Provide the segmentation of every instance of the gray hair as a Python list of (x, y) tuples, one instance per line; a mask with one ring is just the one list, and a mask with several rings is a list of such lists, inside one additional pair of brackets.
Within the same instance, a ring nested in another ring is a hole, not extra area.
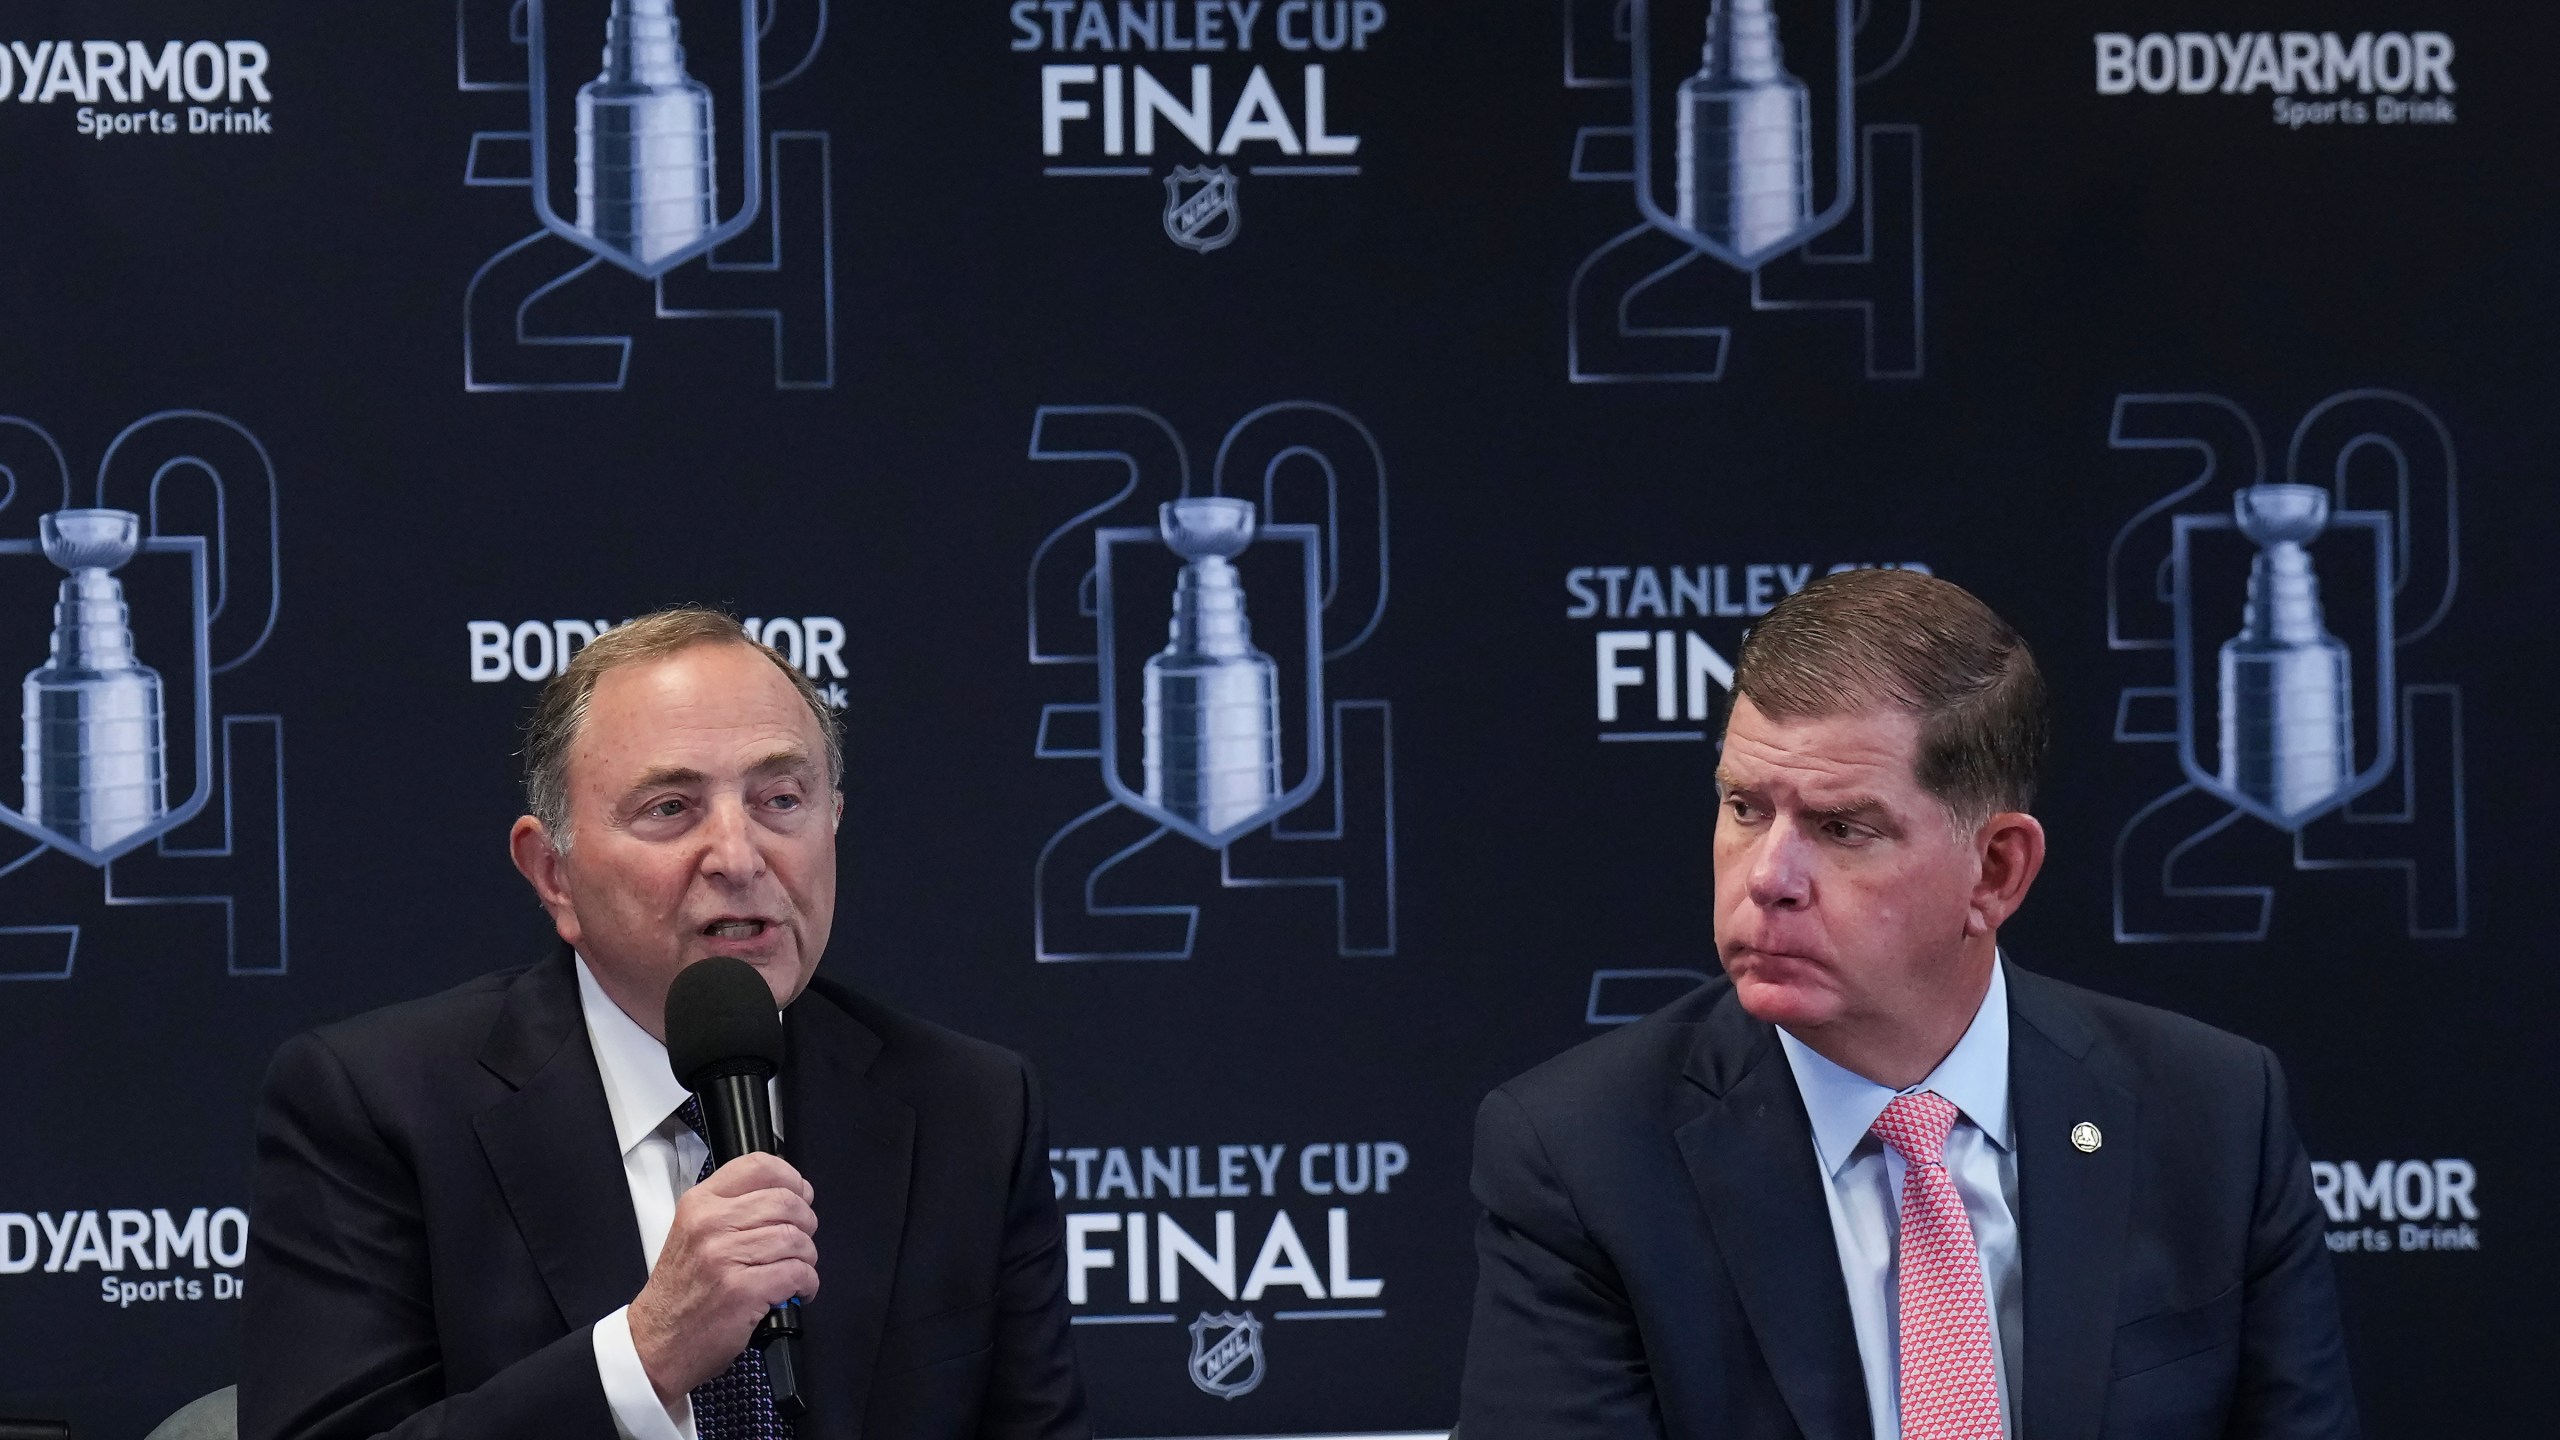
[(630, 664), (660, 659), (701, 644), (737, 644), (756, 650), (785, 675), (815, 718), (823, 741), (829, 788), (841, 791), (843, 768), (842, 741), (838, 723), (811, 679), (771, 648), (752, 639), (737, 618), (708, 607), (684, 606), (657, 611), (610, 628), (580, 650), (542, 687), (527, 722), (522, 756), (527, 809), (542, 824), (555, 852), (566, 854), (569, 847), (568, 754), (585, 721), (597, 683), (606, 672)]

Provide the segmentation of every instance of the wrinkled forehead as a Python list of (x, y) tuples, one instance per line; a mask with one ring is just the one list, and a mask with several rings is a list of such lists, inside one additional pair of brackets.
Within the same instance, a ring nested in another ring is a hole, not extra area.
[(1816, 803), (1856, 795), (1890, 801), (1922, 796), (1916, 770), (1920, 725), (1918, 718), (1898, 706), (1879, 704), (1814, 715), (1766, 715), (1745, 696), (1736, 699), (1716, 771), (1719, 786), (1728, 789), (1739, 787), (1796, 794)]
[(599, 676), (569, 755), (572, 784), (614, 789), (650, 774), (679, 771), (718, 778), (794, 765), (815, 769), (823, 766), (823, 742), (813, 716), (793, 685), (762, 655), (743, 646), (702, 646), (618, 667)]

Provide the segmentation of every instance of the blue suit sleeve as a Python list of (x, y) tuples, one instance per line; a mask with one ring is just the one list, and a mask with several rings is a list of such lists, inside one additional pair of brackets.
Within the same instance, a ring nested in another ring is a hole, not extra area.
[(344, 1062), (316, 1035), (304, 1035), (284, 1045), (270, 1068), (257, 1127), (255, 1205), (244, 1302), (239, 1424), (243, 1440), (463, 1440), (615, 1440), (589, 1331), (579, 1327), (466, 1393), (448, 1396), (430, 1293), (426, 1230), (416, 1175), (397, 1145), (380, 1131)]
[(1044, 1105), (1037, 1081), (1026, 1065), (1022, 1071), (1022, 1137), (1012, 1180), (1002, 1252), (992, 1382), (979, 1432), (990, 1440), (1089, 1440), (1091, 1433), (1068, 1320), (1061, 1217), (1049, 1171)]
[(1482, 1104), (1477, 1121), (1472, 1185), (1483, 1212), (1478, 1228), (1479, 1277), (1462, 1383), (1461, 1422), (1466, 1440), (1654, 1440), (1666, 1434), (1634, 1310), (1614, 1265), (1585, 1229), (1567, 1185), (1557, 1173), (1530, 1114), (1508, 1092), (1496, 1091)]
[(2242, 1350), (2239, 1379), (2225, 1434), (2233, 1440), (2356, 1440), (2359, 1429), (2333, 1275), (2307, 1155), (2292, 1122), (2283, 1073), (2273, 1054), (2260, 1050), (2265, 1099), (2260, 1162), (2243, 1293)]

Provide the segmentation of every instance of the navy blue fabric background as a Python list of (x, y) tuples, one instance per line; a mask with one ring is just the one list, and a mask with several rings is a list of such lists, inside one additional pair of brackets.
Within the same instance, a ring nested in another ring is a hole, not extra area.
[[(2542, 741), (2556, 696), (2546, 628), (2556, 286), (2549, 15), (2482, 3), (1777, 4), (1789, 65), (1815, 95), (1816, 206), (1847, 200), (1840, 223), (1749, 273), (1646, 221), (1634, 118), (1690, 67), (1703, 4), (1379, 4), (1356, 48), (1288, 50), (1265, 4), (1249, 51), (1077, 48), (1075, 8), (745, 0), (761, 36), (758, 130), (742, 117), (738, 5), (679, 0), (695, 74), (719, 96), (723, 215), (752, 146), (764, 189), (736, 239), (649, 279), (545, 231), (531, 201), (526, 26), (552, 23), (555, 100), (592, 75), (596, 6), (95, 3), (12, 5), (0, 27), (20, 47), (0, 117), (0, 416), (0, 658), (41, 665), (55, 572), (30, 547), (41, 513), (104, 503), (207, 546), (206, 661), (193, 658), (185, 556), (145, 555), (123, 572), (139, 651), (167, 682), (173, 797), (211, 797), (184, 825), (102, 866), (8, 831), (0, 882), (0, 1409), (130, 1436), (235, 1373), (237, 1263), (115, 1242), (116, 1216), (246, 1206), (252, 1109), (267, 1055), (297, 1029), (535, 958), (547, 931), (505, 855), (518, 724), (563, 636), (679, 600), (794, 620), (791, 646), (841, 702), (850, 758), (832, 975), (1033, 1057), (1048, 1087), (1063, 1202), (1095, 1255), (1077, 1331), (1100, 1432), (1117, 1437), (1417, 1431), (1450, 1423), (1473, 1275), (1467, 1136), (1488, 1087), (1713, 972), (1707, 891), (1714, 718), (1690, 704), (1692, 644), (1729, 660), (1760, 595), (1841, 564), (1918, 564), (1970, 586), (2030, 635), (2059, 696), (2048, 870), (2005, 941), (2028, 967), (2199, 1016), (2275, 1047), (2318, 1163), (2369, 1431), (2391, 1437), (2517, 1414), (2549, 1331), (2553, 968), (2533, 915), (2555, 790)], [(1143, 533), (1166, 499), (1248, 497), (1318, 554), (1312, 597), (1284, 533), (1247, 553), (1256, 636), (1280, 660), (1292, 811), (1218, 851), (1133, 805), (1138, 658), (1163, 640), (1172, 563)], [(2293, 480), (2328, 487), (2344, 521), (2314, 546), (2331, 630), (2355, 650), (2362, 794), (2308, 822), (2257, 816), (2213, 792), (2214, 648), (2238, 629), (2247, 546), (2224, 527), (2235, 485)], [(2106, 92), (2106, 35), (2448, 35), (2446, 109), (2387, 121), (2358, 86)], [(45, 40), (263, 45), (265, 94), (119, 100), (23, 73)], [(1103, 145), (1104, 66), (1144, 67), (1184, 102), (1202, 64), (1221, 128), (1260, 66), (1294, 134), (1204, 155), (1161, 119), (1153, 155)], [(1128, 1291), (1127, 1217), (1211, 1244), (1232, 1223), (1236, 1295), (1184, 1268), (1178, 1298)], [(1259, 1327), (1252, 1387), (1223, 1399), (1191, 1369), (1199, 1318)], [(1224, 166), (1236, 209), (1186, 245), (1166, 211)], [(1313, 1270), (1241, 1294), (1284, 1213)], [(1855, 112), (1846, 188), (1831, 163), (1842, 12)], [(1143, 1163), (1195, 1148), (1204, 1193), (1149, 1190)], [(1042, 147), (1046, 66), (1091, 109)], [(156, 110), (178, 133), (83, 134), (84, 119)], [(1343, 153), (1306, 153), (1312, 65)], [(249, 133), (190, 133), (189, 109), (243, 112)], [(1632, 84), (1631, 38), (1650, 27), (1660, 83)], [(1319, 682), (1327, 744), (1313, 765), (1301, 706)], [(1328, 657), (1312, 676), (1291, 647), (1314, 615)]]

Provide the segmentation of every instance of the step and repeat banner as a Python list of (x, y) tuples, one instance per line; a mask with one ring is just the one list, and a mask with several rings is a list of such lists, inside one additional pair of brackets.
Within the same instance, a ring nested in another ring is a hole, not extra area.
[[(2555, 956), (2540, 919), (2558, 645), (2539, 624), (2553, 522), (2559, 18), (2485, 0), (2090, 0), (2072, 5), (1901, 0), (444, 0), (20, 3), (0, 17), (0, 663), (23, 682), (22, 772), (0, 802), (0, 1410), (129, 1437), (236, 1374), (255, 1097), (268, 1055), (296, 1030), (537, 958), (547, 927), (506, 858), (520, 723), (539, 683), (619, 619), (680, 600), (728, 606), (839, 707), (850, 745), (835, 977), (1033, 1057), (1049, 1089), (1076, 1338), (1104, 1436), (1251, 1436), (1446, 1429), (1473, 1282), (1471, 1114), (1498, 1081), (1657, 1006), (1709, 974), (1709, 775), (1738, 643), (1779, 597), (1843, 566), (1911, 566), (1965, 583), (2026, 630), (2059, 693), (2049, 869), (2006, 941), (2020, 963), (2263, 1039), (2290, 1067), (2372, 1434), (2504, 1412), (2551, 1335)], [(1149, 669), (1188, 669), (1250, 719), (1217, 743), (1261, 783), (1193, 804), (1148, 779)], [(2233, 760), (2279, 730), (2320, 751), (2269, 780)]]

